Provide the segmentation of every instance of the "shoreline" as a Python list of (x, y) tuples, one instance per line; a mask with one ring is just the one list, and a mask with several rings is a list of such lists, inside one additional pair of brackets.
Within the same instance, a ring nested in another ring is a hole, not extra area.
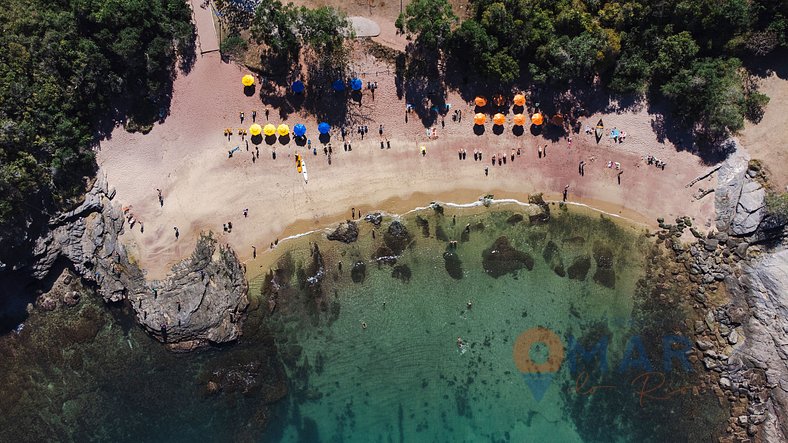
[[(257, 257), (253, 259), (251, 255), (243, 257), (241, 261), (248, 269), (246, 276), (248, 282), (257, 279), (273, 266), (281, 254), (273, 254), (282, 243), (289, 248), (298, 246), (295, 242), (313, 234), (329, 232), (340, 223), (351, 220), (338, 215), (321, 223), (320, 227), (307, 228), (310, 223), (305, 220), (296, 221), (285, 228), (277, 246), (258, 252)], [(371, 209), (363, 215), (378, 212), (385, 216), (396, 218), (407, 216), (417, 212), (430, 209), (429, 204), (434, 201), (445, 207), (460, 210), (467, 210), (473, 208), (484, 210), (491, 209), (484, 206), (480, 199), (481, 195), (467, 203), (459, 203), (455, 201), (446, 201), (436, 197), (425, 204), (419, 206), (415, 201), (421, 201), (422, 193), (414, 193), (413, 197), (406, 199), (393, 198), (386, 201), (392, 204), (388, 209)], [(597, 202), (591, 198), (581, 202), (565, 201), (570, 210), (587, 215), (597, 214), (614, 218), (616, 222), (632, 228), (645, 228), (650, 231), (658, 227), (656, 220), (649, 222), (647, 217), (634, 211), (624, 209), (618, 213), (610, 212), (611, 207), (603, 209), (591, 204)], [(528, 194), (514, 194), (520, 197), (493, 198), (491, 207), (500, 208), (506, 205), (515, 205), (519, 207), (527, 207)], [(542, 194), (547, 197), (544, 201), (550, 205), (563, 203), (561, 199), (551, 199), (552, 195)], [(471, 190), (462, 190), (462, 193), (452, 192), (446, 194), (456, 197), (476, 192)], [(364, 221), (363, 217), (352, 220), (360, 223)]]

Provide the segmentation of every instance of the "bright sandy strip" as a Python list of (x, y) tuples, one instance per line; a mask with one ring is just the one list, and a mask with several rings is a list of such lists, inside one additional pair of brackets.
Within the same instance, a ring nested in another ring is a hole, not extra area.
[[(528, 193), (543, 192), (556, 201), (568, 183), (570, 200), (652, 225), (660, 215), (668, 220), (681, 215), (691, 215), (700, 229), (710, 228), (713, 215), (713, 194), (697, 201), (693, 197), (698, 188), (714, 187), (713, 177), (686, 189), (684, 185), (712, 168), (701, 164), (696, 156), (659, 143), (650, 125), (654, 117), (645, 111), (602, 116), (608, 128), (617, 127), (629, 134), (624, 144), (614, 144), (607, 136), (597, 145), (592, 135), (576, 134), (570, 149), (565, 138), (553, 143), (527, 132), (519, 137), (512, 135), (511, 115), (502, 135), (494, 135), (489, 121), (483, 136), (472, 132), (472, 109), (453, 92), (447, 100), (464, 113), (462, 123), (455, 123), (447, 116), (445, 129), (437, 124), (438, 140), (428, 141), (422, 123), (413, 115), (405, 124), (405, 102), (396, 98), (393, 75), (385, 73), (387, 66), (367, 56), (356, 61), (356, 70), (370, 73), (361, 80), (379, 82), (374, 101), (366, 90), (360, 107), (353, 104), (370, 129), (363, 142), (353, 130), (352, 152), (345, 152), (338, 132), (332, 138), (333, 153), (331, 166), (317, 141), (316, 120), (310, 116), (292, 114), (285, 120), (272, 108), (269, 120), (275, 124), (304, 122), (319, 153), (315, 156), (291, 142), (285, 147), (276, 142), (277, 160), (272, 160), (271, 147), (262, 142), (256, 163), (237, 134), (229, 141), (222, 134), (224, 128), (249, 128), (252, 110), (258, 110), (257, 122), (266, 123), (259, 96), (245, 97), (239, 79), (246, 72), (236, 65), (221, 62), (217, 52), (199, 57), (191, 73), (176, 78), (170, 116), (148, 134), (131, 134), (118, 127), (110, 139), (101, 143), (98, 159), (101, 171), (117, 191), (116, 200), (145, 225), (141, 233), (139, 223), (122, 235), (122, 241), (150, 278), (162, 278), (173, 264), (191, 254), (199, 232), (212, 230), (237, 251), (243, 261), (251, 258), (253, 244), (262, 255), (275, 239), (327, 226), (350, 217), (351, 206), (366, 214), (376, 209), (399, 214), (436, 200), (460, 203), (474, 202), (483, 194), (526, 201)], [(520, 148), (522, 155), (502, 166), (491, 166), (492, 154), (511, 154), (512, 148)], [(309, 172), (308, 184), (296, 170), (293, 154), (298, 151), (305, 156)], [(645, 164), (643, 159), (649, 153), (668, 162), (664, 171)], [(617, 170), (605, 167), (608, 160), (620, 162), (623, 172), (621, 185), (617, 185)], [(379, 124), (384, 124), (384, 137), (390, 138), (391, 149), (380, 149)], [(535, 146), (548, 144), (546, 157), (539, 160)], [(484, 151), (483, 162), (473, 161), (473, 149)], [(586, 160), (585, 177), (578, 175), (578, 162)], [(159, 208), (156, 187), (163, 190), (164, 206)], [(467, 149), (467, 160), (458, 160), (457, 149)], [(228, 159), (228, 149), (240, 145), (240, 151)], [(223, 233), (222, 224), (233, 223), (232, 233)], [(420, 156), (419, 144), (427, 146), (427, 157)], [(246, 119), (241, 125), (238, 112), (245, 111)], [(180, 237), (176, 242), (174, 226), (179, 227)], [(601, 116), (597, 115), (588, 118), (593, 125)], [(248, 219), (242, 216), (244, 207), (249, 209)]]

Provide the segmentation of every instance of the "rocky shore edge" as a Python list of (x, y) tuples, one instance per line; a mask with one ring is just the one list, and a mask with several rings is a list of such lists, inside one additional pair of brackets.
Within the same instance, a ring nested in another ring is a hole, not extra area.
[[(788, 334), (788, 221), (767, 212), (765, 201), (766, 180), (756, 162), (752, 162), (742, 149), (722, 164), (715, 193), (716, 229), (704, 235), (695, 229), (689, 217), (678, 217), (672, 225), (659, 218), (658, 242), (671, 252), (673, 264), (685, 269), (673, 269), (673, 277), (685, 281), (691, 297), (690, 303), (698, 318), (690, 328), (694, 333), (695, 349), (691, 358), (701, 362), (707, 371), (704, 387), (712, 389), (720, 400), (729, 402), (731, 414), (725, 434), (719, 441), (755, 441), (788, 442)], [(687, 244), (679, 240), (687, 229), (696, 239), (695, 243)]]
[(116, 191), (108, 188), (106, 177), (99, 176), (82, 203), (78, 207), (51, 220), (48, 233), (37, 241), (33, 252), (34, 262), (30, 268), (31, 275), (40, 280), (47, 277), (61, 260), (67, 260), (67, 267), (51, 291), (40, 296), (35, 302), (41, 309), (52, 309), (62, 303), (70, 306), (78, 301), (78, 291), (64, 290), (60, 283), (68, 285), (73, 283), (72, 269), (87, 285), (94, 285), (98, 294), (108, 303), (117, 302), (129, 303), (135, 312), (137, 321), (149, 334), (165, 344), (171, 351), (188, 351), (212, 344), (226, 343), (237, 339), (242, 334), (242, 326), (248, 304), (248, 286), (243, 265), (229, 246), (220, 245), (210, 232), (201, 234), (194, 251), (190, 257), (174, 265), (166, 278), (162, 280), (148, 281), (140, 268), (136, 265), (119, 239), (127, 224), (127, 217), (113, 200)]

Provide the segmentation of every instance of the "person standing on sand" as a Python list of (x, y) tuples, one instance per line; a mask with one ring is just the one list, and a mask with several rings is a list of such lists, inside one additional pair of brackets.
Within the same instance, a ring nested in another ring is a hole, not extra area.
[(247, 218), (248, 216), (248, 208), (246, 208), (243, 210), (243, 214), (244, 218)]
[(158, 198), (159, 204), (160, 202), (160, 207), (163, 207), (163, 198), (161, 189), (157, 188)]
[(542, 146), (538, 147), (538, 158), (541, 159), (542, 157), (542, 147), (540, 147)]
[(256, 120), (256, 110), (253, 110), (252, 113), (253, 122), (257, 121)]
[(355, 207), (351, 208), (351, 215), (352, 215), (351, 219), (355, 219), (355, 208), (353, 208)]
[(244, 112), (241, 112), (239, 113), (240, 121), (242, 124), (244, 120)]
[(566, 185), (563, 191), (563, 201), (566, 202), (567, 200), (569, 185)]
[(264, 110), (265, 114), (266, 120), (267, 122), (269, 118), (269, 110), (266, 106), (265, 112)]
[(485, 167), (484, 170), (485, 176), (488, 176), (489, 174), (489, 172), (488, 167)]
[(256, 247), (253, 245), (252, 244), (253, 259), (256, 259)]
[(176, 225), (174, 228), (174, 232), (176, 240), (179, 238), (179, 231)]
[(618, 172), (617, 177), (618, 185), (621, 185), (621, 175), (623, 174), (623, 170), (622, 170)]

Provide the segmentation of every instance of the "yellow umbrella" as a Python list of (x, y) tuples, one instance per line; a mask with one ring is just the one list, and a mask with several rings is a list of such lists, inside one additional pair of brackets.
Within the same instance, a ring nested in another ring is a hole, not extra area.
[(544, 121), (543, 117), (541, 113), (536, 113), (532, 115), (531, 120), (533, 124), (538, 126), (542, 125), (543, 121)]
[(287, 136), (290, 132), (289, 126), (285, 124), (280, 124), (277, 129), (278, 134), (281, 136)]
[(475, 105), (479, 107), (483, 107), (486, 106), (487, 102), (486, 98), (485, 98), (481, 96), (477, 96), (475, 99)]
[(259, 135), (262, 131), (262, 127), (258, 124), (254, 123), (256, 124), (251, 125), (249, 129), (249, 133), (253, 136), (255, 136)]
[(248, 74), (242, 77), (242, 84), (245, 86), (252, 86), (254, 83), (254, 78), (252, 75)]
[(526, 101), (525, 95), (521, 94), (516, 94), (514, 97), (513, 101), (516, 106), (524, 106)]
[(474, 121), (475, 125), (482, 125), (484, 124), (486, 120), (486, 116), (482, 113), (477, 113), (474, 117)]
[(276, 132), (276, 127), (272, 124), (266, 124), (263, 128), (263, 132), (266, 136), (270, 136), (275, 134)]
[(522, 114), (517, 114), (513, 116), (513, 121), (515, 125), (520, 126), (524, 126), (526, 121), (526, 117)]
[(500, 113), (498, 113), (494, 115), (493, 120), (494, 124), (497, 125), (502, 125), (504, 124), (506, 119), (504, 115)]

